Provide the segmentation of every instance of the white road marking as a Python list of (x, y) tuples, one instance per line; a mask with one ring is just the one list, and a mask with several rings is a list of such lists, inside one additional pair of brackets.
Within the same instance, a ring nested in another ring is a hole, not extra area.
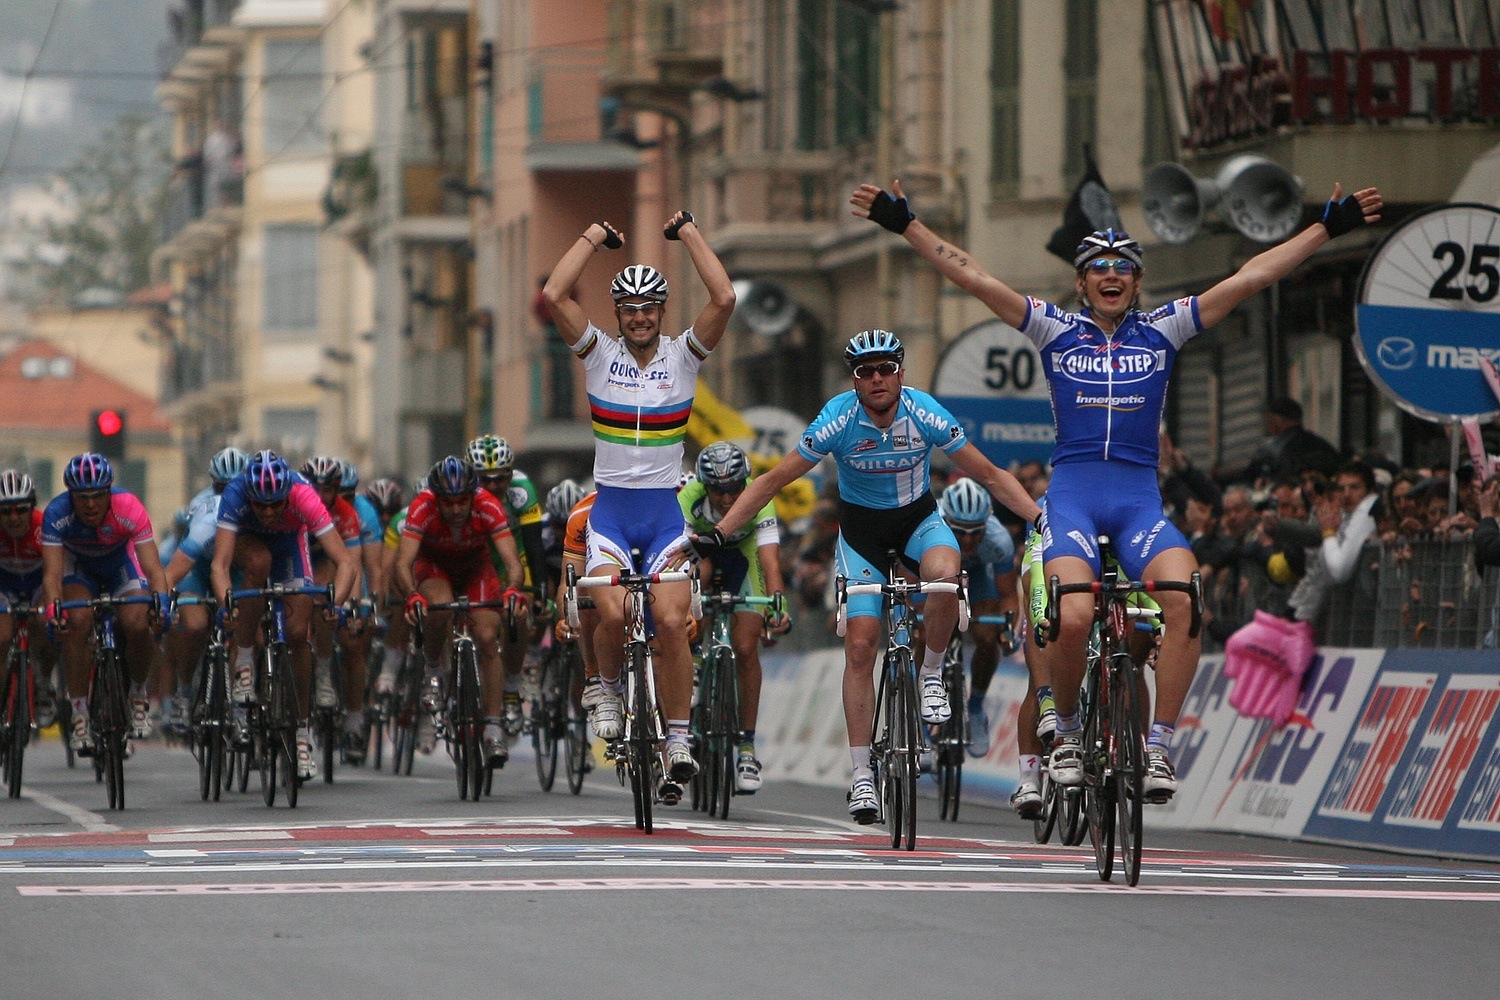
[(265, 840), (293, 840), (295, 835), (286, 830), (267, 829), (247, 831), (197, 831), (158, 833), (148, 834), (147, 841), (155, 843), (180, 843)]
[(123, 828), (105, 821), (103, 816), (67, 802), (50, 794), (29, 788), (23, 788), (21, 795), (81, 826), (87, 832), (93, 833), (106, 832), (118, 832)]
[(1003, 882), (947, 882), (904, 880), (746, 879), (707, 878), (602, 879), (550, 879), (441, 881), (299, 882), (19, 886), (18, 893), (30, 897), (166, 896), (435, 892), (522, 892), (650, 890), (730, 890), (761, 889), (782, 890), (931, 892), (946, 893), (1185, 895), (1295, 899), (1345, 899), (1500, 903), (1500, 892), (1471, 892), (1340, 887), (1194, 886), (1143, 885), (1133, 889), (1117, 883), (1085, 882), (1071, 884)]

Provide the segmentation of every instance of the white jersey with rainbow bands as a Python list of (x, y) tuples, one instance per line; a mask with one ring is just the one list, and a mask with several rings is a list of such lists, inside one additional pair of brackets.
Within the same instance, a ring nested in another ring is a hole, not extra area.
[(696, 389), (697, 372), (710, 351), (699, 342), (690, 328), (677, 338), (660, 337), (655, 357), (642, 371), (620, 337), (610, 336), (591, 323), (573, 350), (583, 362), (596, 446), (594, 473), (596, 484), (631, 489), (676, 488), (682, 467), (683, 443)]

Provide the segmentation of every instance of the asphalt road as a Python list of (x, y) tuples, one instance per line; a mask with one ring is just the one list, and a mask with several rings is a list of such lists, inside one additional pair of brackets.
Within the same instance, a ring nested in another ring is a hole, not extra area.
[(729, 821), (708, 821), (684, 805), (660, 811), (653, 836), (634, 829), (629, 796), (610, 771), (595, 770), (580, 796), (540, 792), (531, 762), (519, 751), (485, 802), (461, 802), (446, 757), (419, 758), (411, 778), (351, 769), (304, 788), (298, 808), (264, 807), (252, 776), (249, 793), (200, 802), (193, 762), (184, 751), (146, 743), (127, 765), (127, 810), (111, 814), (90, 770), (67, 770), (53, 739), (31, 748), (26, 797), (0, 803), (0, 997), (219, 998), (292, 994), (320, 998), (416, 996), (698, 998), (715, 993), (761, 997), (1111, 995), (1124, 998), (1489, 996), (1500, 974), (1493, 927), (1500, 914), (1500, 866), (1435, 860), (1235, 836), (1149, 830), (1141, 886), (1099, 882), (1088, 847), (1036, 846), (1029, 825), (999, 810), (966, 805), (959, 823), (943, 823), (932, 799), (920, 814), (917, 852), (891, 852), (883, 829), (850, 825), (837, 790), (781, 784), (735, 800)]

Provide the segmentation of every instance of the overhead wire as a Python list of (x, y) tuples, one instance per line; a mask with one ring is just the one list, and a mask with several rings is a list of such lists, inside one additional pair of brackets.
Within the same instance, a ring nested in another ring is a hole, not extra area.
[(31, 83), (46, 51), (63, 4), (64, 0), (55, 0), (54, 6), (31, 66), (24, 75), (16, 112), (16, 119), (10, 135), (4, 155), (0, 160), (0, 180), (4, 179), (24, 124), (27, 98)]

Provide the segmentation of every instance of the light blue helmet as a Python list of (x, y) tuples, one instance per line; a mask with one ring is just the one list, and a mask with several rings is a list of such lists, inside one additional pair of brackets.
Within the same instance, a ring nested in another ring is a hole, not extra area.
[(358, 470), (354, 463), (348, 460), (340, 459), (341, 472), (340, 491), (344, 493), (350, 493), (357, 489), (360, 481)]
[(942, 516), (946, 521), (969, 525), (980, 525), (986, 523), (992, 512), (992, 503), (988, 492), (972, 479), (964, 478), (954, 483), (945, 489), (941, 496), (939, 504)]
[(211, 478), (217, 484), (226, 484), (245, 470), (250, 461), (250, 454), (236, 447), (226, 447), (215, 454), (211, 460)]
[(844, 359), (851, 370), (863, 362), (879, 358), (893, 358), (899, 363), (904, 363), (904, 348), (899, 339), (889, 331), (877, 329), (871, 329), (859, 333), (850, 339), (844, 351)]

